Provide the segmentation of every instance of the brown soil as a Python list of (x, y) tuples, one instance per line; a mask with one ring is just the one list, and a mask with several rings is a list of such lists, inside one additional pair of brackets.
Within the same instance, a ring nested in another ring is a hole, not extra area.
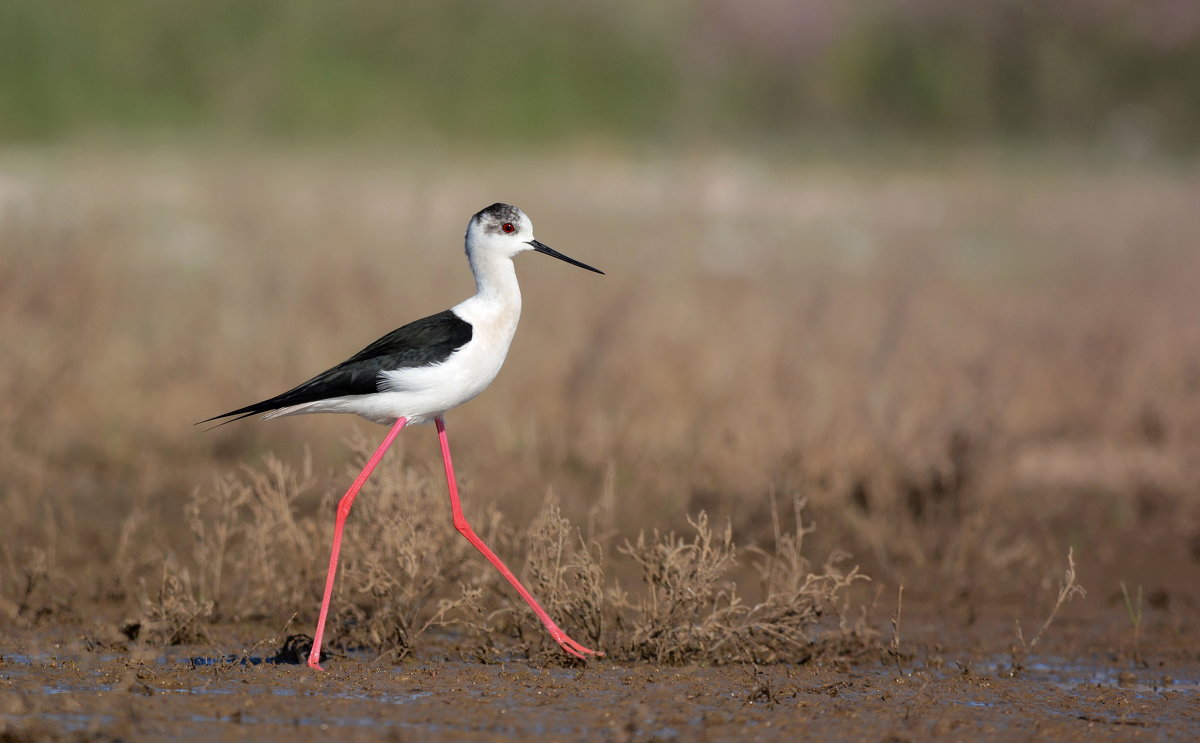
[(240, 656), (228, 656), (231, 645), (214, 644), (159, 650), (135, 643), (121, 649), (95, 647), (56, 631), (26, 632), (8, 644), (0, 666), (0, 740), (298, 740), (339, 739), (611, 740), (616, 741), (853, 739), (862, 740), (996, 739), (1000, 740), (1195, 739), (1200, 733), (1200, 656), (1188, 639), (1185, 615), (1167, 608), (1150, 608), (1144, 628), (1155, 641), (1142, 644), (1134, 661), (1129, 627), (1113, 620), (1113, 612), (1068, 613), (1033, 652), (1015, 652), (1012, 628), (977, 622), (965, 627), (957, 614), (937, 616), (909, 600), (905, 610), (915, 618), (901, 622), (900, 653), (851, 663), (836, 659), (799, 666), (790, 664), (662, 667), (600, 661), (573, 667), (517, 660), (489, 664), (453, 659), (458, 650), (448, 638), (439, 638), (416, 657), (398, 666), (380, 665), (366, 657), (330, 658), (324, 673), (268, 661), (277, 649), (261, 646)]

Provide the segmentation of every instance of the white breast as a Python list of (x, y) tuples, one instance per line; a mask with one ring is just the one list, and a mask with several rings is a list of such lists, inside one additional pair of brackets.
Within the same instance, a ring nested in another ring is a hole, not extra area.
[(488, 302), (476, 296), (453, 308), (453, 312), (472, 325), (472, 339), (445, 361), (436, 365), (381, 372), (379, 403), (384, 404), (398, 417), (402, 415), (414, 422), (428, 420), (470, 400), (479, 394), (495, 379), (505, 359), (519, 320), (520, 304)]

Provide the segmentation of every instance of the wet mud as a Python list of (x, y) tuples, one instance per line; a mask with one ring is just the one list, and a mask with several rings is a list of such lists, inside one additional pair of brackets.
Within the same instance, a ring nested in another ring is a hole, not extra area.
[(1124, 651), (1129, 639), (1118, 624), (1074, 618), (1057, 641), (1037, 650), (997, 652), (995, 644), (979, 638), (995, 637), (1000, 627), (950, 633), (917, 619), (897, 655), (883, 646), (877, 657), (852, 662), (836, 658), (804, 665), (742, 665), (670, 667), (601, 661), (574, 667), (516, 659), (488, 665), (454, 658), (453, 646), (429, 651), (400, 665), (383, 665), (363, 656), (329, 658), (322, 673), (280, 662), (273, 647), (229, 657), (220, 645), (170, 648), (90, 648), (80, 638), (30, 630), (10, 642), (0, 662), (0, 740), (493, 740), (730, 741), (825, 739), (918, 741), (934, 739), (1057, 740), (1193, 740), (1200, 737), (1200, 658), (1181, 633), (1140, 650), (1136, 661)]

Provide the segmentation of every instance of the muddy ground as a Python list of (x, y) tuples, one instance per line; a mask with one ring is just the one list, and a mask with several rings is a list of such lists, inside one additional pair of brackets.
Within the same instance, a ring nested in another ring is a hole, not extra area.
[(0, 741), (64, 740), (595, 740), (632, 741), (845, 739), (850, 740), (1193, 740), (1200, 736), (1200, 655), (1189, 641), (1188, 610), (1148, 608), (1135, 660), (1129, 626), (1099, 600), (1081, 610), (1067, 611), (1033, 649), (1020, 653), (1011, 627), (935, 614), (910, 600), (907, 620), (902, 616), (899, 658), (887, 651), (889, 637), (876, 657), (754, 667), (749, 665), (662, 667), (601, 661), (575, 667), (517, 659), (488, 664), (463, 659), (452, 638), (443, 638), (401, 665), (379, 665), (366, 656), (327, 659), (324, 673), (271, 661), (279, 647), (250, 639), (162, 650), (136, 644), (100, 648), (86, 631), (28, 631), (6, 643), (0, 669)]

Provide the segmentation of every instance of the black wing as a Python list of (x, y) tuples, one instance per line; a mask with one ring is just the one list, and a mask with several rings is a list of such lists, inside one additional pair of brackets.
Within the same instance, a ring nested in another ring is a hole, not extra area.
[(235, 420), (299, 404), (349, 395), (361, 395), (377, 393), (380, 374), (384, 371), (433, 365), (443, 361), (473, 338), (473, 326), (449, 310), (412, 322), (378, 339), (347, 360), (282, 394), (205, 420), (201, 423), (227, 418)]

